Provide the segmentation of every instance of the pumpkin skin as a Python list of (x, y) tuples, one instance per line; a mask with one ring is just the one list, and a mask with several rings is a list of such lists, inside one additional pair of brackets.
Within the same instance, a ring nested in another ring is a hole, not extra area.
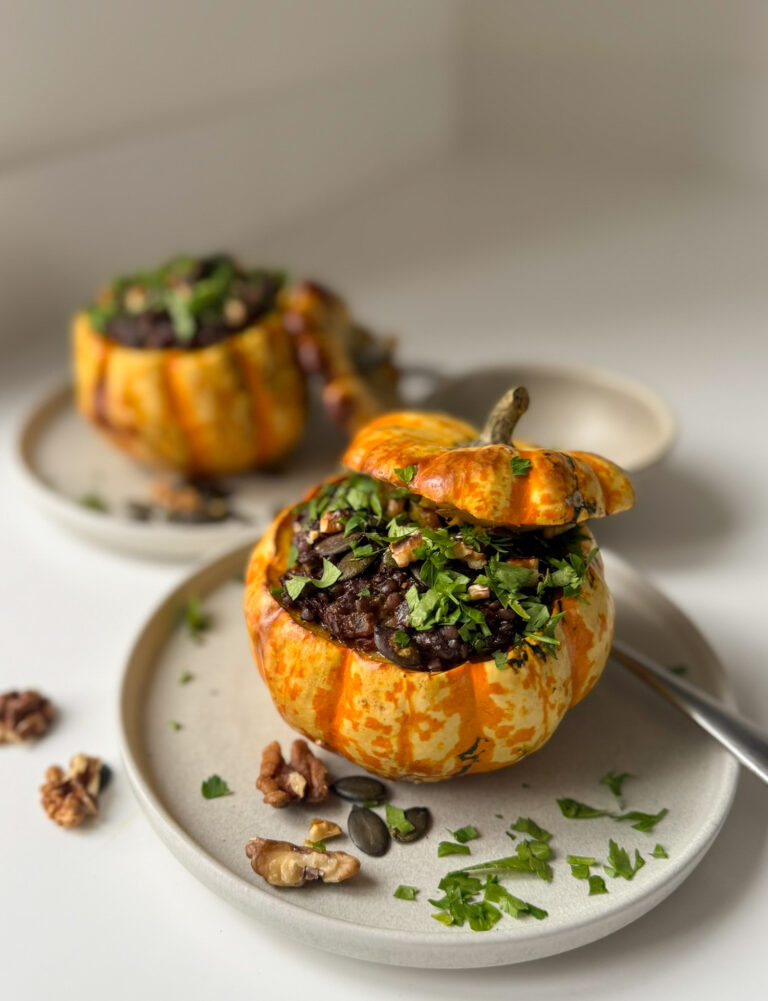
[[(296, 618), (271, 595), (286, 567), (292, 534), (293, 508), (282, 511), (253, 551), (247, 573), (244, 606), (252, 650), (260, 672), (283, 719), (309, 739), (386, 778), (433, 782), (461, 774), (485, 772), (508, 766), (540, 747), (552, 735), (568, 708), (580, 701), (597, 681), (607, 661), (613, 634), (614, 612), (599, 556), (593, 560), (579, 598), (559, 598), (553, 610), (565, 612), (554, 633), (561, 644), (546, 655), (536, 646), (525, 642), (517, 651), (522, 659), (518, 669), (498, 670), (494, 661), (465, 662), (438, 674), (405, 669), (378, 655), (366, 655), (336, 643), (319, 627)], [(584, 529), (584, 555), (595, 546), (591, 535)]]
[[(518, 527), (540, 527), (573, 524), (626, 510), (634, 504), (634, 492), (628, 477), (617, 465), (599, 456), (583, 452), (563, 452), (522, 443), (473, 444), (479, 439), (477, 429), (464, 421), (444, 415), (405, 411), (387, 414), (372, 420), (354, 439), (341, 460), (346, 467), (400, 487), (403, 481), (394, 470), (415, 465), (416, 471), (407, 488), (431, 500), (443, 510), (458, 511), (462, 520)], [(526, 475), (514, 475), (510, 460), (516, 456), (531, 463)]]
[(86, 312), (79, 312), (72, 323), (76, 404), (81, 414), (122, 449), (141, 462), (197, 476), (222, 475), (273, 464), (293, 449), (303, 431), (305, 418), (305, 382), (295, 358), (291, 336), (284, 330), (279, 314), (270, 314), (254, 325), (209, 346), (195, 350), (131, 348), (115, 342), (95, 329)]

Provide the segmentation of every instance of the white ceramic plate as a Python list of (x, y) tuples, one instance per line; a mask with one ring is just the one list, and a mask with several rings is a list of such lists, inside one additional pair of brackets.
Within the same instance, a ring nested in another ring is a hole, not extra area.
[[(30, 498), (47, 515), (80, 536), (107, 548), (155, 559), (195, 559), (257, 537), (285, 504), (300, 498), (309, 487), (334, 471), (347, 440), (325, 417), (316, 401), (311, 401), (306, 431), (298, 448), (277, 471), (219, 478), (231, 492), (231, 503), (243, 520), (230, 519), (212, 524), (184, 525), (157, 519), (141, 522), (130, 519), (127, 508), (130, 501), (147, 502), (157, 472), (144, 468), (119, 451), (76, 414), (70, 387), (60, 386), (35, 403), (21, 425), (16, 447), (16, 468)], [(404, 371), (403, 389), (409, 402), (422, 398), (438, 377), (427, 371)], [(95, 511), (81, 504), (81, 498), (94, 493), (105, 502), (107, 512)]]
[(591, 451), (611, 459), (630, 472), (638, 472), (659, 460), (670, 450), (675, 437), (675, 421), (667, 405), (646, 386), (622, 376), (592, 368), (521, 364), (474, 371), (442, 383), (423, 402), (424, 409), (446, 410), (481, 427), (491, 404), (513, 385), (524, 385), (530, 392), (531, 406), (518, 425), (517, 436), (552, 448)]
[[(332, 797), (320, 807), (293, 806), (279, 811), (264, 805), (254, 786), (263, 746), (277, 737), (286, 751), (294, 735), (278, 716), (252, 662), (241, 610), (241, 574), (249, 552), (245, 546), (196, 571), (160, 605), (144, 627), (126, 665), (121, 694), (121, 729), (124, 761), (135, 793), (157, 833), (184, 865), (209, 888), (270, 926), (319, 948), (383, 963), (441, 968), (499, 965), (543, 957), (589, 943), (640, 917), (667, 896), (689, 875), (711, 845), (728, 812), (735, 787), (738, 766), (725, 752), (622, 668), (611, 664), (594, 692), (568, 715), (551, 741), (540, 751), (509, 770), (432, 785), (389, 783), (390, 801), (401, 807), (428, 805), (434, 820), (430, 835), (413, 845), (393, 844), (386, 856), (376, 859), (362, 855), (362, 870), (353, 881), (336, 887), (311, 884), (292, 890), (271, 888), (251, 871), (243, 846), (256, 835), (302, 842), (313, 815), (345, 823), (350, 805)], [(504, 830), (520, 816), (531, 817), (554, 834), (554, 879), (550, 884), (519, 873), (503, 881), (512, 893), (548, 910), (544, 921), (506, 917), (484, 934), (437, 924), (429, 903), (443, 874), (466, 863), (507, 856), (515, 850)], [(616, 599), (619, 635), (667, 664), (688, 664), (690, 678), (730, 702), (725, 675), (712, 650), (685, 616), (623, 561), (605, 553), (608, 578)], [(555, 798), (566, 796), (615, 810), (612, 793), (597, 780), (610, 769), (632, 773), (625, 787), (625, 808), (656, 812), (667, 806), (671, 812), (650, 834), (607, 819), (573, 821), (561, 816)], [(564, 856), (584, 853), (605, 861), (609, 837), (632, 851), (638, 847), (647, 861), (632, 882), (606, 877), (609, 895), (589, 897), (587, 884), (572, 877)], [(189, 594), (201, 595), (214, 625), (198, 645), (179, 626), (180, 613)], [(482, 833), (471, 845), (472, 857), (436, 857), (437, 843), (452, 829), (471, 823)], [(201, 797), (201, 782), (213, 773), (223, 776), (235, 794), (208, 802)], [(361, 771), (340, 757), (320, 751), (335, 778)], [(392, 898), (400, 883), (421, 888), (416, 903)], [(658, 841), (669, 851), (668, 861), (649, 855)], [(345, 836), (328, 845), (359, 853)], [(194, 675), (186, 685), (178, 682), (184, 670)]]

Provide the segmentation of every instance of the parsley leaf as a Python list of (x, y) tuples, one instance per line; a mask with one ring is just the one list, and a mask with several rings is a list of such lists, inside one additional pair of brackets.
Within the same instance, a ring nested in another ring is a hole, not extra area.
[(634, 821), (631, 825), (633, 829), (645, 832), (651, 831), (669, 812), (668, 808), (664, 808), (656, 814), (650, 814), (639, 811), (633, 811), (620, 815), (612, 815), (616, 821)]
[(182, 729), (182, 724), (176, 720), (172, 719), (169, 721), (169, 725), (173, 731), (177, 732)]
[(396, 643), (398, 647), (405, 647), (409, 645), (411, 641), (410, 635), (406, 632), (402, 630), (395, 630), (393, 637), (394, 642)]
[(531, 460), (523, 458), (519, 456), (514, 456), (510, 458), (510, 466), (514, 476), (522, 476), (527, 474), (530, 470), (532, 464)]
[(530, 835), (537, 841), (547, 842), (552, 838), (553, 834), (542, 828), (534, 821), (530, 818), (520, 817), (510, 826), (510, 830)]
[(188, 596), (184, 611), (184, 619), (188, 634), (195, 642), (202, 643), (202, 634), (211, 627), (211, 617), (203, 611), (201, 601), (199, 596), (193, 594)]
[(459, 829), (450, 832), (456, 841), (462, 844), (478, 838), (479, 837), (479, 833), (473, 825), (467, 825)]
[(611, 770), (601, 777), (599, 782), (609, 787), (616, 798), (621, 798), (623, 784), (626, 779), (633, 777), (630, 773), (619, 773)]
[(412, 481), (417, 471), (417, 465), (409, 465), (402, 468), (395, 468), (394, 471), (395, 475), (406, 485)]
[(460, 854), (467, 855), (471, 854), (470, 848), (465, 844), (458, 844), (447, 841), (440, 841), (437, 852), (438, 857), (444, 857), (450, 855), (455, 855)]
[(233, 794), (228, 785), (219, 775), (213, 774), (207, 780), (203, 781), (201, 788), (202, 795), (206, 799), (212, 799), (227, 796)]
[(415, 830), (414, 825), (406, 818), (403, 810), (387, 803), (386, 808), (386, 823), (389, 828), (396, 831), (400, 834), (405, 835), (409, 834)]
[(306, 585), (310, 584), (319, 589), (325, 589), (330, 587), (338, 580), (342, 573), (341, 569), (325, 558), (323, 558), (323, 571), (320, 578), (297, 575), (293, 575), (286, 580), (285, 588), (291, 598), (295, 600), (301, 593)]
[(659, 859), (668, 859), (669, 857), (667, 851), (658, 842), (651, 853), (652, 857)]
[(419, 892), (419, 889), (415, 887), (407, 885), (399, 885), (394, 892), (393, 896), (398, 899), (411, 901), (415, 901)]
[(595, 808), (570, 798), (564, 798), (556, 800), (563, 815), (569, 819), (589, 819), (608, 816), (609, 812), (606, 810)]
[(519, 920), (527, 915), (541, 921), (548, 916), (548, 912), (516, 897), (511, 894), (496, 881), (496, 877), (489, 877), (485, 888), (484, 899), (498, 905), (501, 910)]
[(102, 497), (94, 492), (90, 492), (79, 497), (78, 502), (82, 507), (101, 513), (106, 513), (109, 509), (108, 505)]
[(605, 894), (609, 892), (602, 876), (596, 875), (591, 875), (588, 877), (589, 889), (589, 896)]
[(506, 670), (510, 667), (510, 663), (508, 659), (508, 653), (505, 651), (498, 650), (493, 652), (493, 659), (498, 670)]
[(634, 866), (630, 860), (628, 852), (611, 839), (609, 845), (608, 863), (603, 868), (611, 877), (616, 878), (620, 877), (626, 880), (632, 880), (638, 871), (645, 865), (645, 860), (636, 849), (635, 854)]
[(179, 676), (178, 683), (182, 685), (188, 684), (194, 677), (189, 671), (186, 670)]

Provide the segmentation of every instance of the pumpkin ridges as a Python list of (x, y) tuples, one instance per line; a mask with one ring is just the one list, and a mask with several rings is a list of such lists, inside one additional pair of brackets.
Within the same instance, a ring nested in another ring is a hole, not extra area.
[[(522, 668), (499, 671), (494, 661), (465, 663), (435, 675), (400, 669), (389, 661), (363, 655), (333, 642), (320, 628), (308, 629), (277, 603), (269, 591), (284, 570), (292, 529), (292, 509), (284, 510), (255, 549), (248, 567), (245, 600), (246, 619), (257, 664), (285, 721), (313, 739), (384, 777), (429, 781), (456, 774), (492, 771), (534, 751), (546, 741), (577, 694), (573, 685), (572, 641), (563, 621), (556, 629), (562, 646), (543, 659), (531, 645), (525, 644), (526, 663)], [(607, 592), (601, 576), (596, 572), (586, 597), (597, 609), (605, 607)], [(598, 658), (585, 650), (587, 669), (586, 683), (590, 688), (601, 670), (602, 645), (598, 644)], [(313, 691), (312, 699), (290, 697), (282, 677), (292, 672), (299, 691)], [(567, 616), (580, 616), (578, 599), (562, 599)], [(365, 726), (369, 717), (384, 722), (390, 733)], [(354, 693), (369, 701), (364, 709), (350, 701)], [(590, 534), (583, 544), (585, 553), (592, 549)], [(475, 742), (479, 742), (474, 752), (462, 758)]]
[[(295, 445), (303, 429), (305, 402), (303, 377), (290, 350), (290, 337), (277, 318), (249, 327), (217, 343), (195, 350), (132, 348), (111, 341), (93, 327), (87, 314), (80, 312), (72, 320), (77, 408), (116, 444), (142, 462), (205, 475), (220, 475), (252, 467), (262, 453), (273, 463)], [(272, 380), (261, 379), (261, 369), (250, 370), (249, 350), (258, 341), (266, 358), (274, 350), (276, 375)], [(276, 385), (267, 389), (263, 415), (253, 407), (253, 394), (261, 395), (268, 380)], [(103, 371), (103, 390), (99, 389), (98, 370)], [(257, 412), (263, 417), (256, 435)], [(239, 364), (241, 357), (246, 359), (245, 374)], [(276, 371), (287, 366), (290, 371)]]
[(196, 440), (194, 429), (187, 420), (187, 409), (177, 386), (174, 354), (169, 354), (158, 364), (162, 373), (170, 411), (174, 419), (174, 423), (178, 428), (186, 449), (184, 464), (185, 468), (192, 470), (197, 468), (201, 465), (199, 449)]
[[(635, 496), (626, 476), (618, 466), (591, 453), (567, 452), (538, 448), (525, 442), (479, 443), (476, 430), (464, 422), (441, 415), (394, 412), (371, 421), (354, 439), (341, 460), (348, 468), (399, 487), (403, 483), (395, 470), (414, 465), (416, 471), (408, 484), (410, 490), (432, 501), (445, 511), (456, 511), (458, 517), (488, 524), (533, 527), (568, 524), (623, 511), (632, 505)], [(517, 475), (510, 462), (516, 457), (530, 463), (523, 475)]]

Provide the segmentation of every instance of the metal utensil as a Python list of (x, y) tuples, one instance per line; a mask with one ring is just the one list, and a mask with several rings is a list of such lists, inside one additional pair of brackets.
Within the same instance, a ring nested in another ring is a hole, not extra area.
[(657, 662), (621, 641), (613, 640), (612, 656), (654, 688), (683, 713), (693, 720), (717, 740), (743, 764), (768, 783), (768, 734), (758, 726), (742, 717), (696, 687), (673, 673)]

